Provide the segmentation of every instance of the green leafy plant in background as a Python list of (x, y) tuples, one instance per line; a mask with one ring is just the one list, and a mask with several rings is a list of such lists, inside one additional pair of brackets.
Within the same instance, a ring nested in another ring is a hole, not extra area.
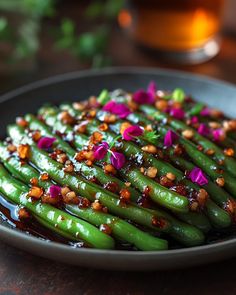
[(74, 55), (79, 59), (87, 63), (90, 63), (92, 67), (100, 67), (108, 65), (111, 63), (111, 58), (107, 55), (106, 51), (109, 43), (109, 39), (111, 31), (110, 29), (120, 10), (124, 4), (124, 0), (108, 0), (104, 1), (93, 1), (87, 8), (85, 12), (85, 20), (89, 20), (91, 22), (99, 20), (103, 23), (95, 28), (97, 29), (77, 34), (76, 29), (76, 25), (72, 20), (68, 19), (64, 19), (61, 24), (59, 37), (56, 43), (56, 48), (61, 49), (66, 49)]
[(54, 0), (0, 0), (0, 10), (2, 15), (0, 18), (0, 38), (2, 44), (3, 42), (8, 45), (7, 49), (7, 53), (11, 52), (5, 61), (13, 63), (32, 56), (38, 51), (39, 45), (38, 35), (40, 28), (40, 21), (42, 17), (47, 16), (51, 16), (54, 11)]
[[(84, 22), (88, 22), (91, 29), (85, 32), (76, 33), (76, 23), (72, 20), (68, 18), (63, 19), (57, 32), (57, 37), (55, 43), (55, 48), (67, 51), (75, 56), (83, 63), (91, 65), (93, 67), (99, 67), (111, 64), (111, 59), (107, 53), (107, 48), (109, 44), (109, 39), (111, 32), (111, 28), (120, 10), (123, 6), (124, 0), (99, 0), (90, 2), (84, 14)], [(40, 43), (38, 38), (38, 34), (40, 30), (42, 17), (53, 17), (57, 0), (0, 0), (0, 11), (2, 16), (0, 18), (0, 41), (7, 46), (0, 46), (0, 55), (3, 57), (2, 60), (14, 63), (29, 58), (35, 54), (40, 47)], [(2, 53), (2, 47), (5, 51)], [(8, 56), (5, 58), (4, 53)]]

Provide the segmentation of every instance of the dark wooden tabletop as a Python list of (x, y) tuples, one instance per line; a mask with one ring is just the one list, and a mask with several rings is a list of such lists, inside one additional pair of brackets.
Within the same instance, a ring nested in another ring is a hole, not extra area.
[[(110, 294), (174, 294), (178, 295), (191, 294), (236, 294), (235, 273), (236, 258), (223, 262), (190, 269), (164, 272), (134, 273), (104, 271), (85, 269), (79, 267), (66, 265), (28, 254), (1, 242), (0, 247), (0, 295), (21, 294), (85, 294), (89, 295)], [(168, 64), (156, 56), (143, 51), (136, 46), (119, 30), (115, 30), (112, 36), (110, 51), (115, 65), (126, 66), (165, 67), (178, 69), (200, 74), (204, 74), (231, 82), (236, 83), (236, 36), (224, 35), (222, 49), (219, 55), (207, 63), (193, 66), (180, 66)], [(42, 35), (42, 47), (37, 60), (37, 67), (34, 71), (26, 72), (20, 72), (11, 76), (1, 75), (0, 93), (1, 93), (37, 79), (44, 78), (52, 75), (81, 69), (81, 65), (75, 59), (64, 53), (53, 53), (50, 49), (52, 45), (47, 33), (49, 24), (46, 23)], [(73, 9), (68, 8), (71, 12)]]

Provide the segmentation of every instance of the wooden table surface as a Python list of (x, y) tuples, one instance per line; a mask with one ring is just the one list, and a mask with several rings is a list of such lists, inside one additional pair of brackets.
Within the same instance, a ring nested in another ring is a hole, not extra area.
[[(219, 263), (185, 270), (178, 270), (165, 272), (137, 273), (114, 272), (85, 269), (54, 262), (23, 252), (1, 242), (0, 247), (0, 295), (21, 294), (85, 294), (89, 295), (110, 294), (174, 294), (178, 295), (191, 294), (236, 294), (235, 273), (236, 258)], [(207, 63), (194, 66), (182, 66), (168, 65), (162, 61), (157, 56), (151, 55), (139, 49), (118, 30), (113, 33), (110, 50), (114, 61), (114, 65), (125, 66), (164, 67), (178, 69), (200, 74), (204, 74), (231, 82), (236, 83), (236, 36), (225, 36), (223, 40), (222, 49), (219, 55)], [(56, 74), (81, 69), (81, 65), (73, 58), (65, 54), (54, 54), (50, 48), (51, 44), (47, 34), (48, 24), (46, 24), (42, 35), (43, 47), (38, 56), (38, 65), (36, 71), (15, 74), (14, 76), (0, 76), (1, 82), (0, 89), (1, 93), (34, 80), (47, 77)]]

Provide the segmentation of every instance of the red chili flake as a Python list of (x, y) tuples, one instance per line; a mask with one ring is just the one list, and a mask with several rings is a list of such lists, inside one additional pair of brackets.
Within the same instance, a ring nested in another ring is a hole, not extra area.
[(183, 147), (179, 144), (175, 144), (177, 145), (174, 145), (174, 154), (180, 156), (178, 155), (182, 155), (184, 150), (183, 151)]
[(100, 132), (96, 131), (90, 136), (90, 143), (95, 144), (93, 145), (100, 143), (102, 141), (103, 137), (103, 136)]
[(78, 197), (79, 202), (78, 205), (79, 208), (86, 208), (90, 207), (91, 203), (90, 202), (87, 198), (82, 197)]
[(30, 146), (27, 144), (22, 144), (17, 147), (17, 152), (20, 159), (24, 160), (29, 158)]
[(58, 162), (62, 164), (66, 164), (65, 163), (68, 159), (67, 155), (65, 154), (67, 153), (60, 153), (62, 154), (58, 154), (56, 159), (57, 161)]
[(186, 187), (185, 185), (178, 185), (170, 187), (170, 190), (174, 191), (179, 194), (183, 196), (187, 196), (187, 192)]
[(85, 151), (84, 150), (77, 152), (75, 155), (75, 160), (79, 162), (83, 161), (86, 159), (85, 155)]
[(28, 197), (32, 197), (36, 199), (40, 199), (44, 192), (42, 188), (36, 186), (32, 186), (29, 191), (28, 193)]
[(40, 175), (40, 179), (41, 181), (45, 181), (49, 180), (49, 174), (45, 172)]
[(145, 208), (150, 208), (151, 203), (150, 198), (148, 195), (143, 194), (138, 198), (137, 203), (138, 205)]
[(33, 186), (38, 186), (38, 179), (35, 177), (34, 177), (30, 179), (30, 184)]
[(104, 185), (104, 187), (105, 189), (114, 193), (118, 192), (119, 187), (117, 183), (112, 181), (108, 182)]
[(75, 123), (75, 119), (70, 115), (68, 111), (64, 111), (59, 114), (59, 118), (62, 122), (62, 123), (71, 125)]
[(73, 204), (77, 205), (79, 204), (79, 200), (75, 192), (74, 191), (70, 191), (68, 192), (64, 195), (62, 195), (63, 199), (63, 202), (67, 204)]
[(68, 159), (65, 163), (65, 167), (63, 169), (64, 172), (70, 173), (74, 172), (74, 168), (73, 163), (69, 160)]
[(31, 136), (34, 141), (34, 142), (38, 142), (41, 137), (41, 132), (38, 130), (34, 131), (31, 133)]
[(106, 123), (101, 123), (103, 124), (99, 125), (98, 129), (103, 132), (108, 130), (109, 127), (108, 126)]
[(28, 122), (22, 117), (17, 117), (16, 119), (16, 123), (19, 127), (20, 126), (24, 128), (28, 126)]
[(109, 225), (105, 224), (101, 224), (99, 228), (101, 232), (102, 232), (106, 234), (111, 235), (112, 231), (111, 227)]
[(84, 121), (74, 127), (74, 131), (77, 133), (82, 133), (82, 134), (86, 133), (86, 132), (88, 121)]
[(200, 151), (203, 151), (203, 147), (201, 145), (197, 145), (197, 149)]
[(44, 194), (41, 198), (41, 202), (44, 203), (54, 205), (58, 204), (60, 202), (61, 198), (58, 196), (54, 198), (51, 197), (50, 194)]
[(169, 187), (173, 186), (173, 181), (172, 181), (165, 176), (161, 176), (160, 179), (160, 184), (163, 186), (168, 188)]
[(165, 228), (167, 225), (167, 223), (165, 219), (153, 216), (152, 219), (152, 225), (161, 229)]
[(116, 170), (114, 166), (110, 164), (105, 164), (103, 168), (105, 173), (107, 174), (111, 174), (115, 175), (117, 171)]
[(229, 199), (226, 204), (225, 207), (226, 211), (230, 213), (231, 215), (236, 213), (236, 201), (232, 199)]
[(122, 189), (121, 189), (119, 193), (120, 197), (119, 198), (121, 202), (128, 203), (130, 202), (131, 194), (129, 190), (124, 188)]
[(226, 148), (228, 149), (224, 149), (224, 153), (226, 156), (233, 157), (234, 155), (235, 154), (233, 149), (231, 148)]
[(20, 208), (18, 211), (18, 216), (20, 220), (24, 220), (32, 218), (31, 217), (30, 213), (28, 212), (26, 208)]

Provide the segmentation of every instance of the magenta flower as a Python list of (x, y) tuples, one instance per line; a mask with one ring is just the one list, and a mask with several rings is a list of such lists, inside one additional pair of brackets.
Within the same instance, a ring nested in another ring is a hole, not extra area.
[(201, 110), (200, 115), (203, 116), (209, 116), (210, 114), (210, 109), (207, 107), (205, 107)]
[(54, 198), (58, 197), (61, 193), (61, 187), (56, 185), (51, 185), (49, 189), (50, 196), (53, 198)]
[(197, 116), (193, 116), (191, 119), (191, 124), (197, 124), (199, 121)]
[(118, 170), (122, 168), (124, 166), (125, 162), (125, 156), (121, 153), (112, 151), (111, 154), (110, 160), (112, 165)]
[(147, 94), (148, 93), (151, 95), (155, 98), (157, 90), (156, 83), (153, 81), (151, 81), (148, 86), (147, 90)]
[(210, 131), (206, 124), (201, 123), (198, 128), (198, 133), (203, 136), (205, 136), (209, 135)]
[(220, 141), (223, 135), (224, 135), (224, 131), (221, 129), (216, 129), (212, 131), (212, 134), (214, 141)]
[(197, 167), (194, 167), (191, 172), (190, 171), (189, 178), (190, 178), (192, 182), (196, 183), (201, 186), (208, 184), (208, 180), (207, 178), (201, 169)]
[(103, 110), (114, 114), (118, 116), (120, 117), (118, 118), (125, 119), (131, 112), (128, 107), (124, 104), (115, 102), (116, 101), (112, 100), (110, 101), (104, 105)]
[(155, 98), (152, 94), (141, 89), (141, 90), (136, 91), (133, 95), (133, 99), (136, 103), (141, 104), (153, 104), (155, 100)]
[(185, 114), (185, 112), (180, 108), (172, 108), (170, 111), (170, 115), (177, 119), (182, 120), (184, 118)]
[(38, 148), (43, 149), (45, 149), (46, 150), (51, 148), (54, 142), (55, 140), (56, 142), (56, 138), (52, 137), (41, 137), (38, 142), (37, 144)]
[(103, 142), (97, 146), (94, 146), (93, 148), (94, 156), (96, 160), (102, 160), (106, 155), (108, 151), (109, 147), (108, 143), (107, 142)]
[(133, 125), (129, 127), (124, 130), (123, 135), (123, 139), (127, 141), (131, 141), (135, 139), (137, 137), (142, 135), (143, 134), (143, 130), (140, 126), (136, 125)]
[(164, 146), (169, 147), (171, 147), (178, 138), (178, 135), (174, 132), (172, 130), (168, 130), (164, 138)]

